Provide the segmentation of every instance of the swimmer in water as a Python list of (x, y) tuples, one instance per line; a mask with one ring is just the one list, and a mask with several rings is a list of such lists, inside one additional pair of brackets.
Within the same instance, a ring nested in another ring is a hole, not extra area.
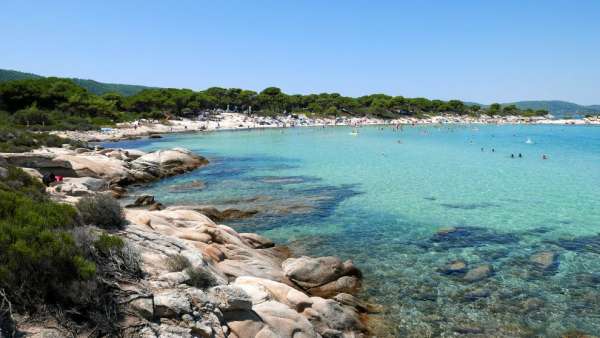
[(520, 152), (518, 155), (519, 158), (522, 158), (522, 154)]
[(549, 157), (545, 154), (543, 154), (542, 157), (543, 160), (547, 160), (548, 158)]
[(515, 157), (514, 154), (510, 154), (512, 155), (509, 157), (514, 158)]

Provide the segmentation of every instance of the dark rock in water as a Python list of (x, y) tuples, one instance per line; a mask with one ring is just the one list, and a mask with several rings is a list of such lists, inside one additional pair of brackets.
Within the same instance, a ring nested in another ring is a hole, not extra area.
[(530, 256), (529, 261), (533, 264), (534, 268), (544, 273), (556, 271), (559, 263), (557, 254), (551, 251), (541, 251)]
[(441, 268), (439, 270), (442, 274), (449, 275), (461, 275), (465, 273), (466, 271), (467, 265), (465, 261), (461, 260), (454, 260), (449, 262)]
[(488, 244), (508, 244), (518, 242), (519, 238), (513, 234), (498, 233), (489, 229), (478, 227), (452, 227), (450, 228), (443, 228), (433, 235), (428, 242), (434, 248), (445, 250), (453, 248), (472, 247), (476, 247)]
[(153, 204), (152, 204), (148, 210), (151, 211), (159, 210), (163, 210), (165, 208), (163, 204), (159, 203), (155, 203)]
[(565, 249), (570, 251), (583, 252), (589, 252), (593, 253), (600, 254), (600, 234), (598, 235), (588, 236), (584, 236), (571, 239), (561, 239), (554, 241), (545, 241), (548, 243), (554, 244), (559, 246)]
[(259, 212), (256, 210), (249, 210), (229, 209), (225, 209), (221, 211), (213, 207), (206, 207), (202, 208), (194, 209), (200, 212), (208, 217), (215, 222), (220, 222), (226, 220), (231, 220), (248, 218), (253, 216)]
[(599, 285), (600, 285), (600, 273), (584, 273), (577, 275), (576, 280), (578, 284), (585, 287), (585, 286), (592, 287)]
[(480, 334), (484, 333), (484, 330), (480, 327), (472, 325), (466, 324), (456, 326), (453, 330), (460, 334)]
[(521, 307), (524, 312), (531, 312), (539, 309), (544, 306), (544, 302), (543, 300), (538, 298), (532, 297), (533, 298), (528, 298), (522, 301), (520, 304)]
[(446, 208), (455, 209), (470, 210), (484, 208), (494, 207), (498, 207), (499, 205), (491, 203), (487, 203), (485, 202), (483, 203), (442, 203), (439, 205), (446, 207)]
[(162, 136), (157, 134), (152, 134), (148, 136), (149, 138), (153, 139), (157, 139), (162, 138)]
[(272, 184), (278, 184), (282, 185), (291, 184), (297, 184), (301, 183), (318, 181), (319, 179), (301, 176), (265, 176), (261, 177), (255, 177), (263, 183)]
[(493, 270), (491, 266), (487, 264), (483, 264), (485, 265), (480, 265), (467, 271), (467, 272), (463, 278), (464, 281), (469, 282), (476, 282), (487, 278), (491, 276), (493, 272)]
[(471, 291), (466, 292), (464, 296), (465, 299), (469, 301), (473, 301), (481, 298), (485, 298), (490, 296), (491, 292), (489, 289), (482, 288), (478, 288)]
[(142, 195), (138, 197), (137, 197), (133, 204), (128, 205), (125, 207), (137, 207), (148, 206), (152, 205), (156, 203), (154, 196), (150, 195)]
[(193, 191), (197, 191), (201, 190), (205, 188), (205, 183), (199, 180), (192, 180), (194, 181), (185, 182), (181, 184), (177, 184), (169, 187), (169, 191), (175, 193), (183, 192), (182, 193)]

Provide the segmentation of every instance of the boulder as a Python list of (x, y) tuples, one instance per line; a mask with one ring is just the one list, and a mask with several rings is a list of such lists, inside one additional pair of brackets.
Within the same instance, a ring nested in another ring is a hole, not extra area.
[(312, 324), (302, 315), (283, 304), (275, 301), (268, 301), (259, 304), (253, 307), (254, 311), (267, 326), (269, 332), (259, 332), (256, 337), (286, 337), (309, 338), (318, 337), (318, 334)]
[(334, 296), (339, 293), (344, 293), (355, 294), (359, 291), (361, 284), (360, 279), (355, 276), (343, 276), (331, 282), (330, 282), (323, 285), (307, 289), (308, 292), (312, 295), (327, 298)]
[(238, 310), (250, 310), (252, 307), (252, 300), (248, 294), (241, 288), (230, 285), (220, 285), (210, 289), (208, 293), (209, 299), (216, 304), (224, 312)]
[(269, 239), (254, 233), (240, 233), (239, 235), (252, 247), (258, 249), (269, 248), (274, 246), (275, 244), (270, 240)]
[(141, 195), (136, 198), (133, 204), (127, 205), (127, 207), (137, 207), (148, 206), (152, 205), (156, 202), (154, 196), (150, 195)]
[(219, 222), (227, 220), (231, 220), (242, 219), (250, 217), (258, 213), (258, 210), (249, 210), (229, 209), (225, 209), (221, 211), (216, 208), (212, 207), (204, 207), (195, 209), (208, 217), (215, 222)]
[(292, 280), (304, 288), (313, 288), (334, 281), (343, 276), (352, 275), (359, 277), (360, 273), (350, 260), (343, 262), (337, 257), (332, 257), (334, 256), (314, 258), (304, 256), (299, 258), (289, 258), (283, 262), (282, 267), (285, 275)]
[(152, 298), (137, 298), (130, 302), (129, 305), (130, 309), (135, 313), (148, 320), (152, 320), (154, 316), (154, 304)]
[(344, 332), (357, 332), (364, 331), (365, 329), (357, 312), (352, 308), (348, 306), (345, 306), (332, 299), (325, 299), (318, 297), (312, 297), (313, 304), (311, 308), (315, 313), (311, 321), (320, 333), (328, 329), (332, 329)]
[(247, 276), (246, 276), (236, 278), (234, 285), (248, 291), (251, 296), (254, 305), (273, 299), (278, 302), (285, 304), (291, 308), (300, 312), (304, 309), (312, 305), (312, 301), (308, 296), (286, 284), (267, 279)]
[(182, 148), (173, 148), (175, 149), (161, 150), (146, 154), (131, 162), (132, 169), (139, 171), (148, 173), (153, 176), (158, 178), (170, 176), (187, 171), (192, 170), (204, 165), (208, 164), (208, 160), (201, 156), (197, 155), (190, 151)]
[(161, 318), (161, 317), (170, 318), (181, 316), (183, 314), (187, 313), (191, 313), (191, 307), (190, 302), (188, 298), (185, 294), (180, 291), (176, 290), (168, 290), (157, 294), (154, 297), (154, 312), (156, 317)]

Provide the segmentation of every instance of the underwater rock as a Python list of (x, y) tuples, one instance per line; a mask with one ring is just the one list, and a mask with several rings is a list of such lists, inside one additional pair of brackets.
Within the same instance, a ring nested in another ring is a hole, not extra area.
[(180, 184), (176, 184), (169, 187), (169, 191), (175, 193), (177, 193), (182, 192), (182, 193), (194, 191), (198, 191), (203, 189), (206, 187), (205, 183), (199, 180), (192, 180), (194, 181), (185, 182)]
[(541, 299), (534, 297), (530, 298), (528, 298), (520, 302), (520, 306), (524, 312), (531, 312), (539, 309), (544, 306), (544, 301)]
[(577, 238), (566, 239), (562, 238), (558, 240), (554, 241), (545, 241), (548, 243), (554, 244), (559, 246), (565, 249), (570, 251), (581, 252), (588, 252), (593, 253), (600, 254), (600, 234), (598, 235), (577, 237)]
[(439, 270), (442, 274), (449, 275), (460, 275), (465, 273), (466, 271), (467, 265), (465, 261), (461, 260), (454, 260), (449, 262), (441, 268)]
[(490, 296), (492, 292), (488, 289), (484, 288), (478, 288), (473, 290), (469, 291), (464, 294), (464, 298), (469, 301), (473, 301), (481, 298), (485, 298)]
[(559, 262), (558, 261), (558, 255), (551, 251), (541, 251), (530, 256), (529, 261), (533, 264), (535, 268), (543, 272), (549, 272), (555, 270), (558, 266)]
[(487, 264), (483, 264), (476, 267), (467, 271), (467, 272), (463, 278), (464, 281), (469, 282), (476, 282), (487, 278), (491, 276), (493, 272), (493, 270), (491, 266)]
[(518, 242), (519, 238), (515, 234), (499, 233), (489, 229), (478, 227), (452, 227), (450, 228), (443, 228), (437, 231), (425, 244), (426, 247), (430, 247), (441, 250), (446, 250), (454, 248), (475, 247), (491, 244), (508, 244)]

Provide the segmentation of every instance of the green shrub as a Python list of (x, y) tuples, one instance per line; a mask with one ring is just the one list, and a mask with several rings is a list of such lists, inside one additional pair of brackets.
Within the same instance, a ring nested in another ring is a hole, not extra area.
[(194, 268), (190, 267), (185, 270), (190, 278), (186, 283), (187, 284), (194, 287), (204, 289), (209, 288), (218, 284), (216, 279), (213, 274), (212, 274), (207, 270), (199, 268)]
[(116, 199), (107, 194), (99, 194), (94, 196), (84, 197), (78, 202), (76, 206), (80, 214), (82, 219), (85, 224), (94, 225), (104, 228), (121, 228), (125, 223), (122, 207)]
[(109, 235), (103, 232), (98, 239), (94, 243), (94, 247), (102, 254), (107, 256), (111, 254), (122, 250), (125, 245), (124, 241), (120, 237), (116, 236)]
[(76, 210), (68, 205), (56, 203), (41, 197), (38, 192), (31, 193), (40, 185), (19, 169), (9, 167), (9, 176), (0, 182), (0, 288), (5, 290), (18, 309), (29, 309), (38, 306), (40, 302), (57, 303), (64, 301), (63, 291), (75, 281), (93, 277), (94, 268), (93, 263), (83, 258), (69, 230), (76, 226)]
[(177, 272), (182, 271), (190, 267), (191, 267), (191, 263), (189, 261), (185, 256), (181, 255), (174, 255), (169, 257), (165, 260), (165, 264), (168, 270), (172, 272)]

